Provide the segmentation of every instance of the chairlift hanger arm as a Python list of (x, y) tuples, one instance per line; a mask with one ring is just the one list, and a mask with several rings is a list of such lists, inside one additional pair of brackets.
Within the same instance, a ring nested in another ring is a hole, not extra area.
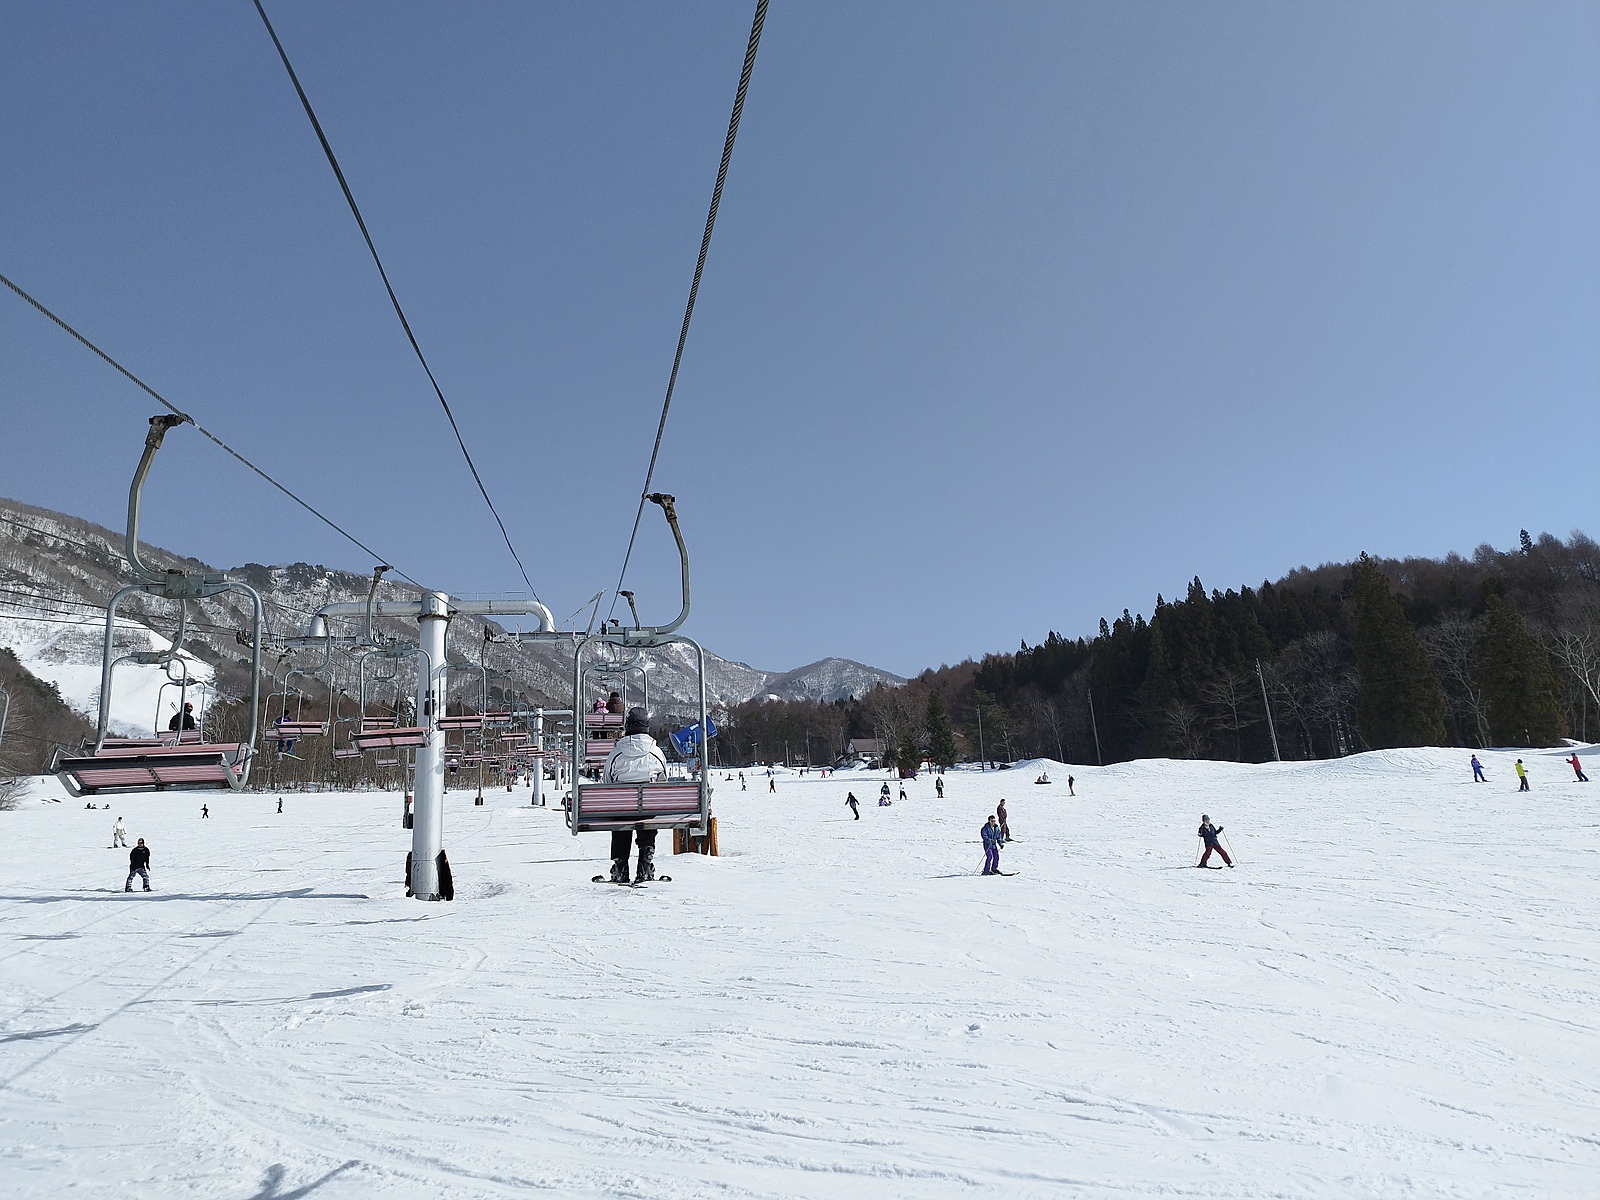
[[(609, 639), (614, 638), (624, 644), (652, 644), (655, 639), (670, 636), (686, 622), (691, 609), (691, 583), (689, 554), (675, 509), (675, 497), (664, 493), (650, 493), (644, 498), (660, 507), (674, 537), (680, 556), (682, 597), (680, 614), (669, 623), (658, 626), (643, 626), (638, 623), (636, 607), (634, 611), (635, 626), (632, 630), (622, 629), (611, 635), (603, 635)], [(631, 608), (634, 604), (632, 593), (619, 593), (627, 596)]]

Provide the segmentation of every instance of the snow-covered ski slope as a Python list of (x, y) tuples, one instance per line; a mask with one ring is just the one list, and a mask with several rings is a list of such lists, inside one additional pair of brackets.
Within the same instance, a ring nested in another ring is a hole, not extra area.
[[(447, 796), (446, 840), (459, 890), (453, 905), (404, 900), (398, 796), (287, 796), (223, 796), (177, 795), (125, 797), (92, 812), (72, 800), (0, 814), (0, 1193), (8, 1197), (513, 1197), (1595, 1196), (1600, 1178), (1600, 785), (1577, 785), (1557, 752), (1528, 753), (1533, 791), (1517, 794), (1509, 754), (1484, 754), (1493, 783), (1473, 786), (1464, 752), (1418, 749), (1283, 766), (1141, 762), (1101, 770), (1050, 766), (1052, 785), (1034, 786), (1037, 767), (951, 774), (942, 804), (925, 778), (890, 809), (876, 805), (880, 772), (804, 780), (718, 782), (723, 858), (666, 858), (674, 883), (638, 891), (588, 883), (605, 865), (605, 837), (571, 838), (555, 809), (529, 809), (526, 792)], [(1002, 857), (1015, 879), (980, 878), (978, 827), (1003, 794), (1017, 840)], [(153, 847), (155, 894), (122, 894), (127, 852), (107, 848), (116, 814)], [(1226, 828), (1239, 869), (1192, 870), (1201, 811)], [(848, 788), (863, 801), (858, 823), (842, 803)]]

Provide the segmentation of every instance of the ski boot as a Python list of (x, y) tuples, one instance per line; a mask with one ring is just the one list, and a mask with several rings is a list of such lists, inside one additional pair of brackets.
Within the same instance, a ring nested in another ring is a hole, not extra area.
[(626, 857), (613, 858), (609, 882), (616, 884), (627, 884), (629, 881), (628, 862)]
[(656, 877), (655, 869), (653, 863), (653, 848), (640, 848), (638, 856), (638, 860), (634, 880), (635, 884), (654, 881)]

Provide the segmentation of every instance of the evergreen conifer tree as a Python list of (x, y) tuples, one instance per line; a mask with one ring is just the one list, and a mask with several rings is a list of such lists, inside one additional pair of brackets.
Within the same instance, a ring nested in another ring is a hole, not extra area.
[(1355, 620), (1354, 650), (1360, 681), (1358, 720), (1366, 743), (1373, 748), (1443, 744), (1445, 737), (1443, 688), (1421, 642), (1378, 566), (1364, 552), (1353, 568), (1351, 591)]
[(1179, 699), (1177, 680), (1165, 632), (1168, 610), (1163, 606), (1158, 608), (1150, 623), (1150, 650), (1142, 692), (1147, 752), (1159, 755), (1175, 753), (1177, 748), (1169, 734), (1169, 714), (1172, 707)]
[(947, 769), (954, 766), (959, 757), (959, 749), (954, 731), (951, 726), (942, 700), (938, 691), (933, 689), (929, 694), (924, 721), (929, 757), (938, 768)]
[(1557, 745), (1567, 731), (1559, 700), (1559, 684), (1548, 653), (1526, 629), (1520, 616), (1496, 594), (1487, 597), (1486, 625), (1477, 645), (1478, 677), (1488, 715), (1491, 740), (1495, 745), (1544, 746)]

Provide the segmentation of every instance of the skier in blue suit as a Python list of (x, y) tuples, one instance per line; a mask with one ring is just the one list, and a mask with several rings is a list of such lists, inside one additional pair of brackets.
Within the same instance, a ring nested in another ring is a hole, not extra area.
[(1004, 835), (992, 814), (981, 831), (985, 860), (982, 875), (1000, 874), (999, 857)]

